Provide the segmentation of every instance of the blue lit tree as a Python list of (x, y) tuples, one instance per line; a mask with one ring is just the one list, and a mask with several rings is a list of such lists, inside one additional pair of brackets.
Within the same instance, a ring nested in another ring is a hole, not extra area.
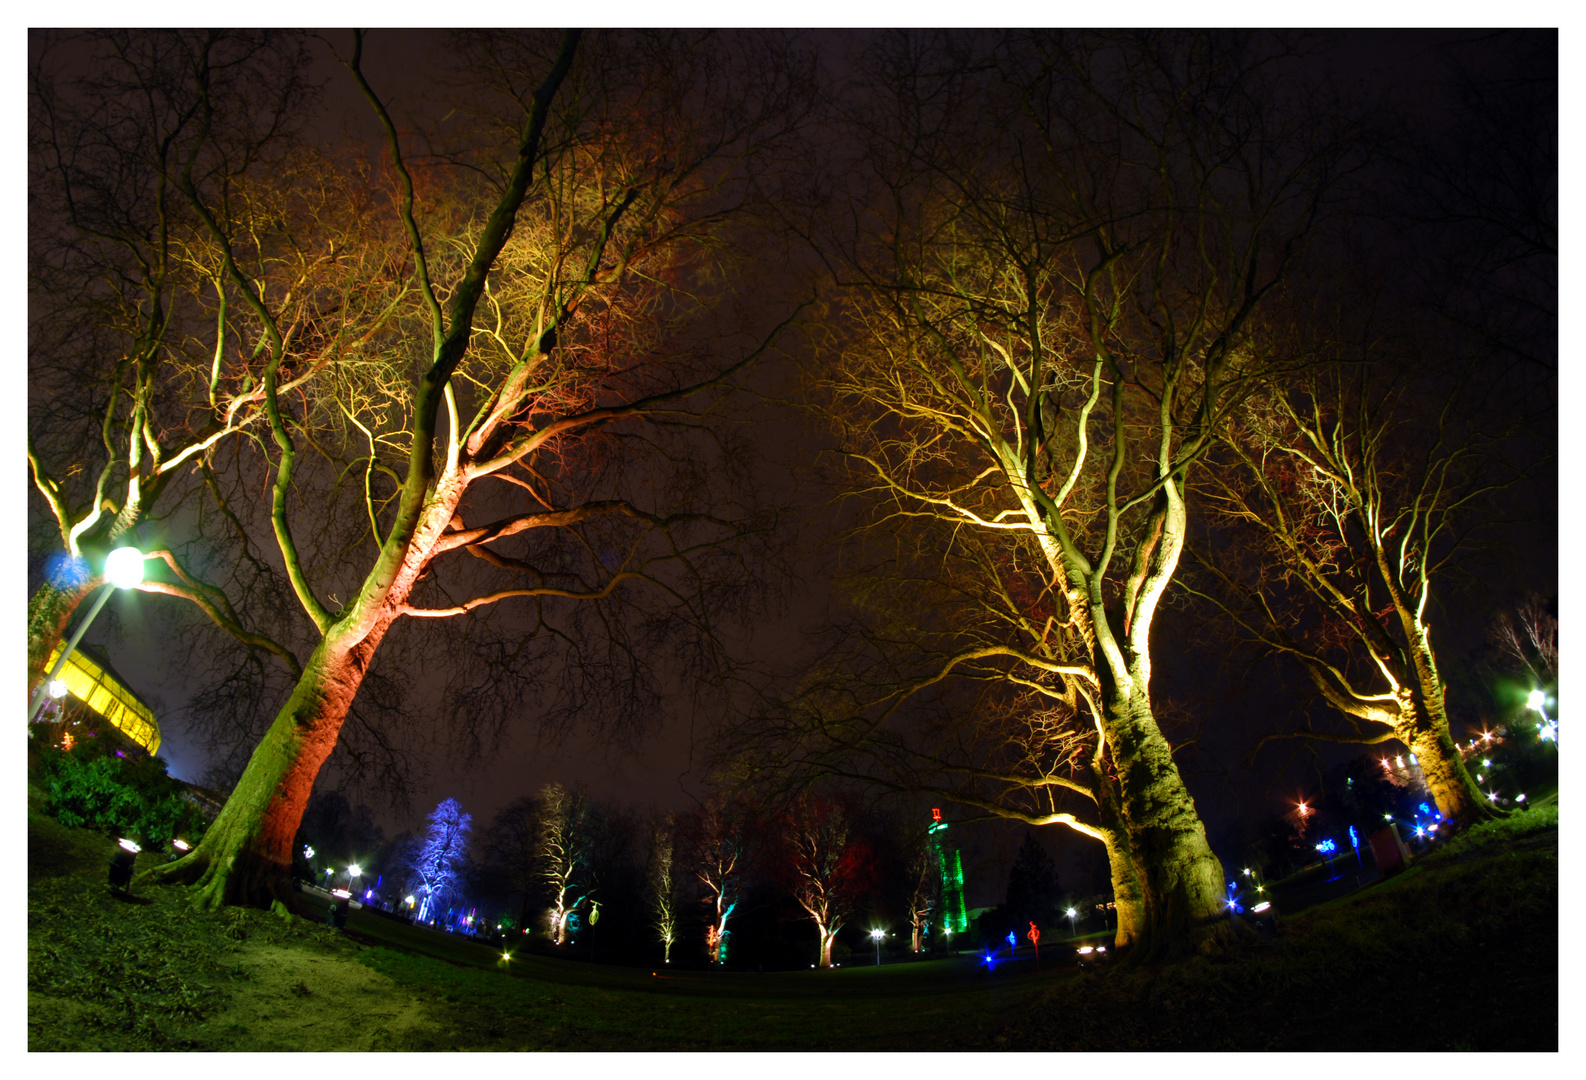
[(425, 837), (413, 862), (413, 870), (421, 878), (424, 900), (419, 913), (419, 919), (428, 919), (446, 895), (456, 891), (461, 881), (461, 873), (466, 860), (472, 825), (471, 815), (465, 813), (457, 800), (448, 797), (440, 803), (427, 819)]

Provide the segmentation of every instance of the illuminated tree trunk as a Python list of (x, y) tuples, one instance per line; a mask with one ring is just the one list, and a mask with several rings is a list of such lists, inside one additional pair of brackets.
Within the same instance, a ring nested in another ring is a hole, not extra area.
[(1116, 917), (1114, 947), (1133, 946), (1140, 939), (1143, 915), (1140, 876), (1119, 802), (1116, 781), (1106, 773), (1104, 762), (1095, 765), (1098, 814), (1102, 825), (1100, 831), (1109, 862)]
[(829, 928), (817, 921), (817, 927), (820, 937), (820, 956), (819, 963), (822, 968), (832, 968), (832, 953), (838, 927)]
[(1410, 651), (1414, 665), (1417, 694), (1407, 702), (1401, 700), (1400, 721), (1396, 733), (1416, 757), (1429, 789), (1443, 817), (1462, 824), (1469, 824), (1499, 816), (1499, 811), (1483, 796), (1466, 767), (1450, 732), (1446, 706), (1446, 692), (1424, 631), (1417, 628)]
[(103, 584), (102, 579), (95, 578), (73, 587), (61, 589), (46, 581), (29, 599), (28, 620), (27, 690), (30, 698), (46, 674), (46, 663), (51, 652), (64, 640), (70, 621), (78, 606), (94, 589)]
[[(1194, 803), (1175, 765), (1169, 744), (1161, 734), (1143, 691), (1109, 709), (1105, 720), (1110, 748), (1118, 769), (1122, 811), (1137, 872), (1140, 898), (1135, 934), (1135, 956), (1143, 959), (1188, 951), (1213, 952), (1228, 931), (1229, 921), (1222, 919), (1223, 885), (1221, 864), (1210, 849)], [(1124, 930), (1127, 878), (1124, 891), (1118, 894), (1120, 937)]]
[(297, 910), (290, 874), (294, 840), (317, 774), (335, 745), (344, 720), (388, 623), (383, 623), (351, 648), (339, 647), (334, 633), (312, 655), (292, 695), (255, 751), (224, 808), (194, 850), (180, 860), (151, 872), (158, 879), (194, 884), (196, 904), (209, 909), (229, 904), (269, 908), (278, 900), (290, 911)]

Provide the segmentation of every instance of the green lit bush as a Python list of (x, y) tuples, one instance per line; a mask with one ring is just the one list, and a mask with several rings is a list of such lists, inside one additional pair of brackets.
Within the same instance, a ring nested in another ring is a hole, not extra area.
[(49, 746), (40, 752), (38, 778), (44, 793), (44, 810), (65, 826), (110, 831), (137, 839), (146, 846), (160, 845), (177, 836), (196, 842), (208, 825), (202, 812), (181, 796), (181, 786), (167, 774), (164, 764), (156, 759), (133, 760), (83, 748), (66, 753)]

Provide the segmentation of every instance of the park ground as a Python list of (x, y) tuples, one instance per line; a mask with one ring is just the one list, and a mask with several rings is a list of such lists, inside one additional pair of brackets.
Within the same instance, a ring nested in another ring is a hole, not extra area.
[(113, 897), (105, 880), (111, 842), (98, 833), (63, 828), (29, 803), (28, 1042), (30, 1050), (1296, 1050), (1556, 1050), (1558, 1043), (1557, 803), (1468, 831), (1398, 876), (1284, 919), (1277, 936), (1221, 956), (1153, 967), (1074, 968), (1071, 947), (1046, 947), (1039, 972), (1031, 959), (989, 967), (973, 956), (842, 970), (774, 973), (690, 972), (599, 966), (524, 954), (507, 961), (487, 946), (354, 912), (345, 934), (312, 919), (237, 908), (203, 914), (190, 909), (181, 887), (134, 886), (132, 899)]

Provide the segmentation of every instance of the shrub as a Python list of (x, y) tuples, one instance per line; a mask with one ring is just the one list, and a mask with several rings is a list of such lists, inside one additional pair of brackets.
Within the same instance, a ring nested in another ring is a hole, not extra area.
[(153, 758), (139, 761), (107, 755), (79, 754), (50, 749), (41, 753), (39, 765), (45, 796), (44, 810), (64, 825), (119, 832), (136, 838), (147, 845), (160, 845), (178, 835), (196, 841), (208, 825), (202, 812), (182, 797), (180, 785), (167, 774), (164, 764)]

